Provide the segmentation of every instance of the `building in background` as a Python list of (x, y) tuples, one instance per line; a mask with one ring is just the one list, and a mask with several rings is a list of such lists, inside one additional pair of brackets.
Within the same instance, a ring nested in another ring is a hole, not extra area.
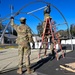
[[(3, 38), (1, 39), (0, 37), (1, 43), (2, 44), (15, 44), (17, 36), (10, 34), (4, 34)], [(1, 33), (0, 36), (1, 38)]]

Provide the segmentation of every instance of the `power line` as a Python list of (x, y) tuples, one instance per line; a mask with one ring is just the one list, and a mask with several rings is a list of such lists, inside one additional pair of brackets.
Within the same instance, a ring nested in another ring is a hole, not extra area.
[(44, 7), (39, 8), (35, 10), (29, 12), (26, 14), (30, 14), (37, 11), (45, 8), (46, 7), (48, 6), (44, 6)]

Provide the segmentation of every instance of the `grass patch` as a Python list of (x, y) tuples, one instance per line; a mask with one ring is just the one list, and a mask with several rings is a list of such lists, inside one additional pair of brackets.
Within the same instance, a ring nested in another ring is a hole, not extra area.
[(2, 50), (4, 49), (0, 47), (0, 50)]
[(18, 46), (12, 46), (8, 45), (10, 46), (6, 45), (8, 46), (2, 46), (1, 45), (0, 50), (12, 48), (18, 48)]

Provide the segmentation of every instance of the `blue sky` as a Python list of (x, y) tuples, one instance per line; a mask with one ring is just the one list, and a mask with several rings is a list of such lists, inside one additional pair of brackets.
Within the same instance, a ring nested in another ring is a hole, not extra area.
[[(68, 23), (69, 27), (70, 27), (71, 24), (75, 24), (75, 14), (74, 16), (75, 12), (75, 0), (43, 0), (50, 3), (59, 9), (62, 13), (66, 19)], [(0, 13), (1, 17), (0, 15), (1, 18), (5, 18), (5, 16), (10, 15), (8, 17), (12, 16), (9, 14), (11, 14), (10, 5), (13, 5), (14, 7), (14, 8), (13, 12), (17, 12), (20, 8), (31, 2), (37, 1), (35, 0), (0, 0), (1, 1), (0, 6)], [(20, 22), (16, 20), (17, 18), (19, 21), (20, 17), (26, 17), (28, 26), (32, 29), (34, 33), (37, 33), (37, 29), (36, 28), (39, 22), (40, 24), (40, 21), (36, 18), (33, 16), (21, 13), (15, 17), (15, 22), (17, 24), (21, 23)], [(53, 7), (51, 5), (51, 13), (50, 14), (53, 20), (55, 20), (57, 24), (61, 24), (64, 23), (64, 19), (62, 17), (58, 11)], [(38, 2), (36, 3), (31, 4), (22, 10), (21, 12), (29, 12), (33, 10), (37, 9), (41, 7), (45, 6), (47, 5), (41, 2)], [(42, 10), (32, 13), (43, 21), (44, 19), (43, 8)], [(67, 27), (65, 24), (63, 25), (62, 25), (58, 27), (57, 26), (57, 30), (62, 29), (67, 29)], [(5, 23), (10, 22), (8, 21), (10, 20), (6, 20), (6, 21), (3, 22)]]

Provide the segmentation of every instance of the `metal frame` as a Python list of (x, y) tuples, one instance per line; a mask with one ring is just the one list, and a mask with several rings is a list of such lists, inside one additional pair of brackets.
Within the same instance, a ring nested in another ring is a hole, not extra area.
[(69, 36), (71, 39), (71, 47), (73, 51), (73, 46), (72, 39), (69, 27), (68, 23), (66, 19), (59, 9), (55, 6), (50, 3), (47, 2), (42, 0), (37, 0), (33, 2), (31, 2), (20, 8), (17, 12), (13, 14), (13, 18), (14, 17), (20, 14), (21, 13), (21, 9), (22, 10), (28, 6), (39, 2), (43, 3), (48, 5), (48, 4), (53, 7), (60, 13), (64, 20), (66, 24), (69, 31), (67, 32), (69, 32)]

